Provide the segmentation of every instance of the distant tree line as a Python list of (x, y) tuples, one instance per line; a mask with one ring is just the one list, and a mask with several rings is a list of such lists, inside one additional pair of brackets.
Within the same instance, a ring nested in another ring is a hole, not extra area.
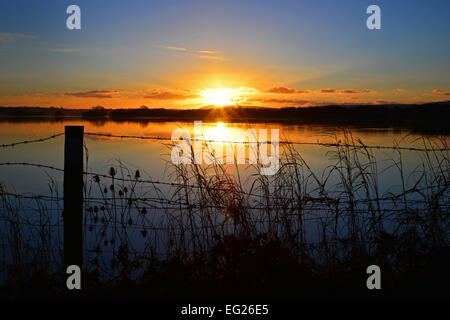
[(245, 122), (281, 122), (312, 123), (384, 127), (389, 126), (408, 127), (424, 133), (428, 132), (450, 133), (448, 122), (450, 118), (450, 101), (421, 104), (394, 104), (372, 105), (331, 105), (311, 107), (294, 107), (274, 108), (252, 107), (207, 107), (196, 109), (179, 109), (149, 108), (145, 106), (134, 108), (107, 109), (101, 106), (96, 106), (88, 110), (74, 109), (31, 107), (0, 107), (0, 117), (9, 119), (14, 118), (43, 117), (52, 117), (59, 119), (69, 116), (77, 116), (89, 120), (137, 121), (172, 120), (182, 120), (191, 121), (195, 120), (212, 121)]

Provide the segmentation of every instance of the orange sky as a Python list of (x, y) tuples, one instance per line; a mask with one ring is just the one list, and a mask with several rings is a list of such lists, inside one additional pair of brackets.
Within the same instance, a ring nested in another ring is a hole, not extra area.
[(0, 100), (0, 106), (34, 106), (76, 108), (89, 108), (100, 105), (106, 108), (135, 108), (145, 105), (151, 108), (155, 107), (162, 108), (196, 108), (210, 105), (217, 106), (233, 105), (250, 106), (282, 107), (287, 106), (311, 106), (332, 103), (350, 104), (355, 103), (366, 103), (377, 104), (394, 102), (407, 103), (419, 103), (431, 101), (441, 101), (448, 100), (448, 93), (438, 89), (423, 92), (420, 96), (415, 93), (409, 93), (405, 90), (400, 88), (394, 89), (389, 92), (380, 92), (370, 89), (354, 89), (348, 88), (336, 89), (330, 88), (313, 90), (309, 89), (300, 90), (282, 86), (277, 86), (262, 90), (250, 87), (227, 87), (196, 89), (171, 89), (167, 88), (135, 90), (110, 90), (106, 89), (85, 91), (69, 92), (56, 94), (42, 93), (23, 94), (18, 96), (2, 96)]

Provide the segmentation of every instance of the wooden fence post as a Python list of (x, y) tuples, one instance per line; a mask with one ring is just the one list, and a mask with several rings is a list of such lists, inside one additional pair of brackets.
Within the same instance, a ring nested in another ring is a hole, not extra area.
[(82, 240), (83, 210), (83, 144), (84, 126), (65, 126), (65, 139), (64, 162), (64, 268), (64, 272), (69, 265), (76, 265), (82, 268), (83, 249)]

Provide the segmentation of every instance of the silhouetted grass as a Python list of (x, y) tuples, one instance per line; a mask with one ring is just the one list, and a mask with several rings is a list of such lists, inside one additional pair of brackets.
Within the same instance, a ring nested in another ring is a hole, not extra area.
[[(388, 167), (389, 174), (397, 177), (398, 192), (380, 190), (382, 172), (373, 150), (364, 147), (364, 143), (347, 131), (328, 155), (333, 163), (319, 172), (313, 170), (300, 151), (288, 143), (280, 145), (280, 169), (275, 176), (264, 176), (259, 173), (263, 164), (259, 163), (243, 167), (217, 164), (201, 165), (167, 163), (167, 174), (171, 181), (170, 185), (146, 181), (143, 171), (130, 169), (118, 161), (104, 174), (85, 174), (84, 248), (85, 294), (92, 297), (150, 297), (155, 298), (232, 297), (301, 298), (318, 297), (369, 296), (365, 283), (367, 266), (374, 264), (381, 266), (383, 277), (383, 293), (388, 296), (445, 296), (446, 269), (449, 265), (449, 215), (450, 159), (448, 150), (420, 153), (421, 163), (408, 176), (404, 166), (404, 151), (396, 149)], [(9, 195), (3, 186), (1, 194), (1, 261), (4, 283), (0, 290), (2, 296), (25, 296), (36, 285), (49, 295), (61, 296), (65, 282), (61, 279), (62, 232), (61, 203), (57, 198), (55, 182), (49, 181), (53, 201), (41, 199), (26, 199)], [(422, 143), (426, 148), (448, 149), (446, 139), (423, 139)]]

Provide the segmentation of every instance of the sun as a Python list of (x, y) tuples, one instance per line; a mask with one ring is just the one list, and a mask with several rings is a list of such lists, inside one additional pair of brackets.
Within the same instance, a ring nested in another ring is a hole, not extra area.
[(224, 126), (223, 122), (219, 122), (218, 121), (217, 126), (214, 131), (214, 140), (219, 141), (225, 141), (227, 137), (227, 131)]
[(211, 140), (217, 142), (222, 142), (227, 140), (228, 139), (229, 131), (226, 127), (223, 122), (218, 122), (214, 124), (207, 124), (203, 133), (206, 140)]
[(217, 89), (205, 89), (201, 91), (201, 94), (205, 103), (205, 104), (209, 105), (220, 106), (225, 106), (234, 104), (234, 100), (236, 99), (237, 95), (236, 90), (231, 88), (219, 88)]

